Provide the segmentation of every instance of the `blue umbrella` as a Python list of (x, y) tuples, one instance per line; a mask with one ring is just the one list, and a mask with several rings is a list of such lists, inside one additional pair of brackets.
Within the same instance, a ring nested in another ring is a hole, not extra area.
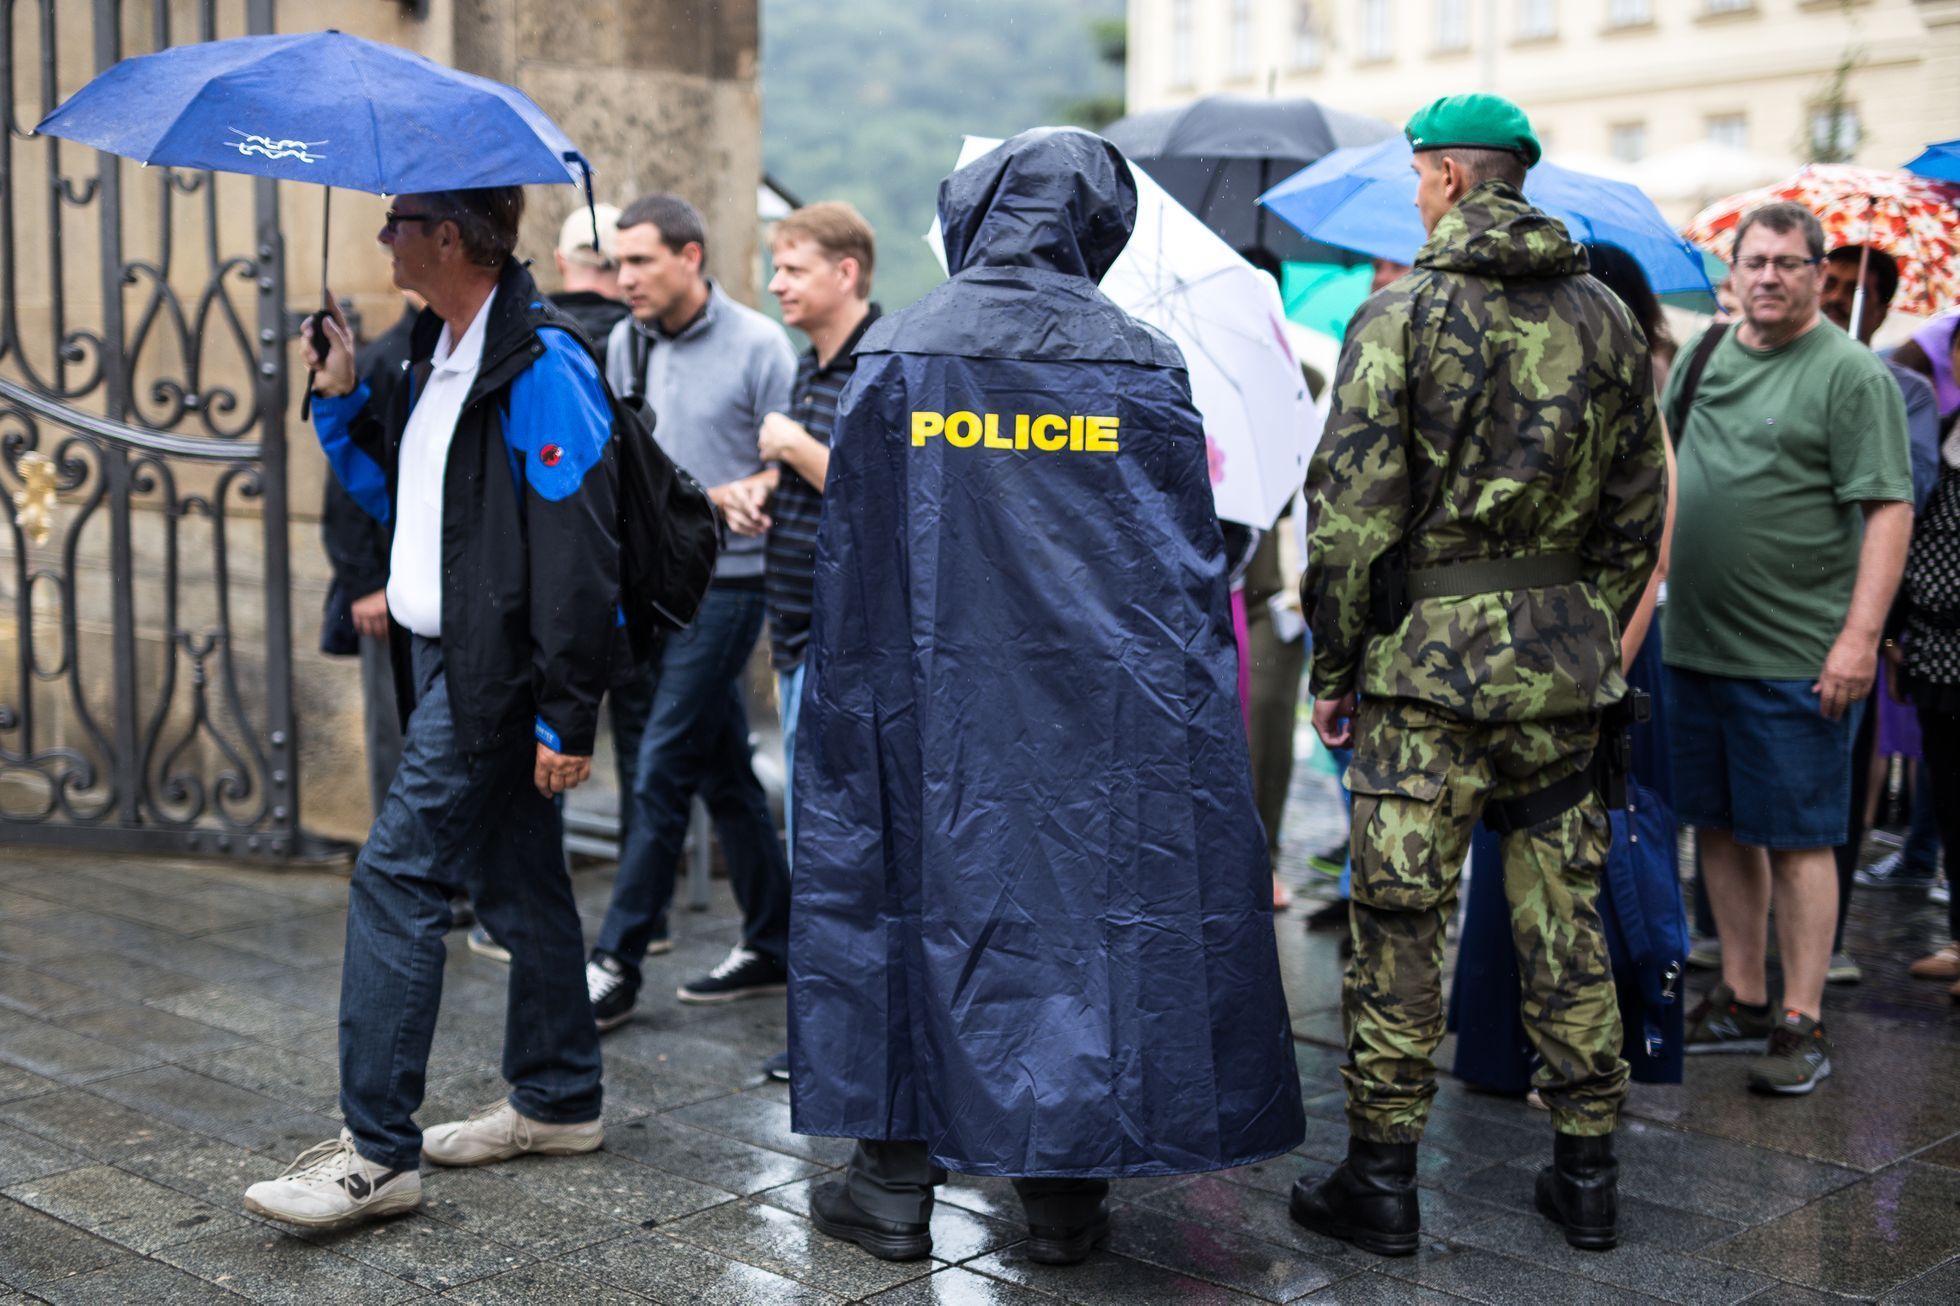
[[(323, 185), (328, 214), (332, 187), (386, 194), (582, 181), (589, 210), (592, 206), (591, 168), (584, 156), (537, 105), (517, 89), (436, 63), (415, 53), (330, 30), (307, 34), (251, 36), (179, 46), (121, 60), (85, 85), (38, 124), (36, 130), (150, 165), (239, 173)], [(322, 292), (327, 301), (327, 224), (323, 219)], [(314, 347), (324, 354), (326, 339), (315, 324)]]
[(120, 61), (84, 86), (37, 125), (36, 130), (149, 164), (250, 174), (383, 194), (541, 183), (570, 183), (589, 178), (589, 164), (562, 131), (522, 91), (441, 65), (419, 54), (332, 31), (294, 35), (252, 36), (180, 46)]
[(1930, 179), (1960, 183), (1960, 139), (1930, 145), (1918, 156), (1903, 166), (1905, 170)]
[[(1410, 144), (1400, 136), (1373, 145), (1336, 150), (1268, 191), (1260, 200), (1305, 236), (1391, 262), (1412, 264), (1426, 237), (1414, 204), (1416, 188)], [(1698, 250), (1674, 231), (1650, 199), (1634, 186), (1542, 162), (1529, 172), (1523, 194), (1540, 208), (1563, 222), (1576, 241), (1617, 245), (1639, 262), (1656, 294), (1713, 293)]]

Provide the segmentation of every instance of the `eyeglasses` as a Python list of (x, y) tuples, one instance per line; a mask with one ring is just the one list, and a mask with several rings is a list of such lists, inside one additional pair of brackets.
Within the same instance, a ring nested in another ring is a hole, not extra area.
[(1789, 255), (1775, 257), (1761, 256), (1752, 256), (1736, 259), (1734, 267), (1758, 275), (1773, 266), (1780, 274), (1792, 274), (1807, 266), (1814, 266), (1823, 261), (1819, 258), (1807, 258)]
[(384, 214), (384, 230), (392, 235), (401, 223), (406, 222), (432, 223), (443, 220), (436, 214), (403, 213), (391, 208)]

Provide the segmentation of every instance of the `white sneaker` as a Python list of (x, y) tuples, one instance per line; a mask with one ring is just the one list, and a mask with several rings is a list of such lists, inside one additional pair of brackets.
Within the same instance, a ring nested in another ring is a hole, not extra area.
[(423, 1154), (431, 1161), (444, 1166), (470, 1166), (492, 1163), (526, 1153), (563, 1155), (594, 1152), (603, 1142), (603, 1125), (597, 1120), (572, 1124), (553, 1124), (525, 1118), (505, 1099), (475, 1110), (467, 1120), (438, 1125), (423, 1131)]
[(244, 1196), (244, 1208), (259, 1215), (308, 1228), (330, 1228), (414, 1209), (422, 1203), (419, 1170), (392, 1170), (367, 1160), (354, 1149), (350, 1132), (344, 1129), (338, 1139), (326, 1141), (301, 1154), (278, 1179), (251, 1184)]

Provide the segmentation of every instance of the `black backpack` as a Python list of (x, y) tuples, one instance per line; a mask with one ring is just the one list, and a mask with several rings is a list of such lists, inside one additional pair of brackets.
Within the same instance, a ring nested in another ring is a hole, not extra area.
[(699, 482), (673, 462), (653, 438), (654, 417), (644, 400), (645, 337), (633, 330), (633, 388), (624, 400), (607, 389), (613, 412), (613, 429), (618, 448), (621, 603), (637, 660), (645, 661), (660, 634), (682, 630), (694, 619), (710, 585), (726, 531), (718, 511)]

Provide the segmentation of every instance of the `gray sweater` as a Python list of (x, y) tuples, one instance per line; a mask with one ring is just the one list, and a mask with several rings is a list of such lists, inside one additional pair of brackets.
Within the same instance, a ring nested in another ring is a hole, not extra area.
[[(709, 489), (762, 471), (757, 445), (761, 421), (769, 411), (789, 411), (795, 367), (794, 350), (783, 328), (762, 314), (730, 299), (710, 280), (710, 298), (700, 317), (674, 337), (629, 315), (615, 326), (608, 340), (606, 373), (615, 392), (625, 397), (635, 390), (631, 376), (636, 333), (645, 340), (646, 372), (640, 388), (655, 416), (655, 439), (674, 462)], [(760, 577), (764, 570), (763, 538), (731, 534), (717, 564), (716, 578)]]

